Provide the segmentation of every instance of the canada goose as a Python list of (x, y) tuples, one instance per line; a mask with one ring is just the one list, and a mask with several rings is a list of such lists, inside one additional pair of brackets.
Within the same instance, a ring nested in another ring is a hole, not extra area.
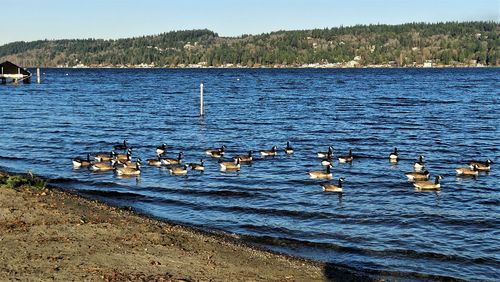
[(178, 157), (176, 158), (162, 158), (161, 160), (163, 164), (168, 165), (176, 165), (181, 163), (182, 162), (183, 152), (179, 152)]
[(252, 151), (250, 151), (249, 150), (248, 155), (239, 155), (234, 157), (233, 159), (240, 159), (238, 160), (242, 163), (248, 163), (252, 162), (253, 158), (252, 155)]
[(114, 149), (117, 150), (126, 150), (128, 147), (127, 140), (125, 140), (124, 139), (123, 144), (120, 144), (114, 145)]
[(123, 163), (122, 162), (123, 167), (130, 167), (134, 168), (137, 167), (137, 166), (142, 164), (142, 162), (141, 158), (136, 158), (138, 159), (134, 161), (136, 162), (129, 160), (131, 161), (127, 161)]
[(98, 162), (110, 161), (115, 158), (116, 153), (113, 151), (109, 152), (111, 153), (100, 153), (95, 156), (94, 157), (95, 161)]
[(399, 158), (399, 154), (397, 148), (394, 148), (394, 151), (389, 155), (389, 159), (391, 163), (395, 163), (398, 162)]
[(132, 149), (130, 147), (125, 154), (115, 154), (114, 156), (114, 160), (120, 163), (123, 163), (127, 161), (130, 161), (130, 158), (132, 153)]
[(166, 149), (167, 145), (165, 144), (160, 144), (162, 145), (157, 146), (156, 150), (156, 154), (159, 155), (161, 155), (165, 153), (166, 151)]
[(290, 146), (290, 142), (287, 142), (287, 144), (285, 148), (284, 149), (284, 150), (286, 154), (292, 154), (294, 153), (294, 149)]
[(190, 166), (192, 170), (200, 171), (204, 171), (204, 164), (203, 159), (200, 159), (200, 163), (190, 163), (189, 166)]
[(237, 159), (234, 161), (227, 162), (221, 161), (219, 163), (221, 171), (239, 171), (241, 167), (241, 164), (239, 159)]
[(330, 146), (328, 147), (328, 151), (324, 152), (317, 152), (317, 157), (320, 158), (331, 158), (333, 155), (333, 148), (334, 147)]
[(472, 168), (468, 167), (464, 167), (456, 168), (455, 170), (457, 174), (457, 175), (462, 176), (476, 176), (480, 173), (479, 172), (477, 169), (477, 165), (473, 163)]
[(211, 157), (215, 158), (219, 158), (223, 157), (225, 152), (223, 151), (214, 151), (211, 155)]
[(186, 175), (187, 173), (187, 165), (182, 165), (184, 166), (177, 166), (171, 167), (168, 169), (170, 173), (170, 174), (175, 175)]
[(138, 163), (140, 165), (141, 165), (141, 161), (143, 161), (139, 158), (136, 158), (138, 159), (134, 162), (133, 162), (130, 160), (126, 162), (125, 162), (122, 164), (126, 167), (136, 167)]
[(310, 178), (317, 179), (330, 179), (332, 178), (332, 174), (331, 171), (330, 166), (327, 166), (326, 169), (326, 171), (320, 170), (322, 171), (309, 171)]
[(440, 183), (442, 177), (437, 175), (434, 182), (430, 181), (418, 181), (412, 184), (418, 189), (421, 190), (439, 190), (441, 186)]
[(115, 171), (118, 175), (128, 176), (137, 175), (141, 175), (140, 162), (137, 162), (135, 166), (128, 166), (120, 168), (116, 168)]
[(342, 156), (338, 157), (339, 163), (348, 163), (352, 162), (353, 159), (352, 150), (349, 150), (349, 154), (345, 156)]
[(424, 167), (425, 166), (424, 161), (424, 157), (425, 156), (421, 155), (420, 154), (419, 159), (414, 165), (414, 170), (418, 172), (419, 171), (421, 171)]
[(85, 159), (83, 159), (79, 157), (74, 158), (72, 161), (74, 167), (77, 168), (84, 167), (88, 167), (93, 163), (90, 160), (90, 154), (87, 154), (87, 158)]
[(210, 156), (216, 158), (220, 158), (224, 155), (226, 147), (225, 145), (222, 145), (219, 149), (215, 149), (213, 148), (205, 150), (205, 153)]
[(489, 159), (484, 162), (482, 161), (471, 161), (470, 160), (469, 165), (471, 168), (475, 165), (477, 170), (480, 171), (490, 171), (491, 167), (491, 163), (494, 163)]
[(331, 157), (328, 157), (324, 159), (321, 162), (321, 164), (324, 166), (333, 166), (334, 161), (333, 160)]
[(91, 169), (95, 171), (110, 171), (115, 169), (116, 167), (116, 163), (112, 164), (110, 162), (104, 161), (106, 162), (97, 162), (93, 164), (92, 163)]
[(132, 163), (131, 156), (130, 154), (127, 154), (125, 159), (122, 157), (119, 159), (116, 158), (110, 161), (114, 164), (115, 163), (116, 163), (120, 165), (122, 165), (126, 166), (128, 162), (130, 164)]
[(148, 159), (147, 162), (149, 166), (161, 167), (160, 166), (162, 165), (161, 158), (161, 154), (158, 154), (156, 159)]
[(270, 149), (272, 150), (264, 150), (260, 151), (261, 156), (276, 156), (277, 154), (277, 146), (274, 146)]
[(342, 178), (339, 178), (338, 181), (338, 185), (327, 183), (321, 184), (323, 191), (328, 192), (341, 192), (343, 191), (342, 186), (342, 182), (346, 179)]
[(426, 170), (422, 172), (409, 172), (405, 173), (405, 174), (408, 179), (408, 181), (414, 182), (417, 181), (423, 181), (428, 180), (430, 175), (429, 171)]

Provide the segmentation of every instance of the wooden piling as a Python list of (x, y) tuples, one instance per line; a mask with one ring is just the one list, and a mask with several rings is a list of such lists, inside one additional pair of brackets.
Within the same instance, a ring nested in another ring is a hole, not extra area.
[(41, 83), (40, 68), (37, 68), (37, 83), (40, 84)]
[(201, 82), (200, 87), (200, 116), (204, 117), (203, 116), (205, 115), (204, 106), (204, 87), (203, 82)]

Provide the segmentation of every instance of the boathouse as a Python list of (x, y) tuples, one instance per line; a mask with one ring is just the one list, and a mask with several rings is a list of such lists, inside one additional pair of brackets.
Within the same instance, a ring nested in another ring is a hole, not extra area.
[(14, 64), (8, 61), (6, 61), (0, 64), (0, 84), (15, 83), (23, 82), (26, 83), (30, 83), (31, 81), (31, 73), (25, 69)]

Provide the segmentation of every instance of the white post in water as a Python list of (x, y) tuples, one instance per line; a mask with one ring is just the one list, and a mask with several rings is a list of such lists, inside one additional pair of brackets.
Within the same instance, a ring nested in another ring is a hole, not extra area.
[(40, 84), (41, 83), (40, 68), (37, 68), (37, 83)]
[(204, 96), (204, 91), (203, 86), (204, 88), (203, 82), (201, 82), (200, 87), (200, 116), (204, 117), (203, 116), (205, 115), (204, 108), (204, 99), (203, 94)]

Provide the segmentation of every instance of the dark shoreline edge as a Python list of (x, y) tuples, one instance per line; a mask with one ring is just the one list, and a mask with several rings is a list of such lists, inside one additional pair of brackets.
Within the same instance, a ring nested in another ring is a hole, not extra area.
[[(459, 278), (453, 277), (425, 274), (413, 272), (394, 272), (381, 270), (365, 269), (358, 269), (345, 265), (329, 262), (320, 261), (296, 256), (272, 250), (244, 239), (245, 236), (230, 233), (220, 230), (216, 230), (177, 222), (147, 214), (131, 207), (118, 205), (92, 197), (76, 189), (59, 187), (50, 184), (51, 179), (37, 175), (35, 176), (48, 182), (46, 189), (53, 190), (76, 197), (84, 203), (88, 201), (102, 204), (106, 206), (116, 208), (124, 212), (126, 216), (137, 216), (146, 220), (154, 221), (184, 230), (191, 233), (208, 237), (226, 243), (260, 252), (267, 253), (287, 260), (311, 265), (322, 268), (326, 281), (468, 281)], [(24, 173), (12, 172), (7, 168), (0, 166), (0, 173), (11, 175), (27, 176), (32, 172)]]
[(424, 67), (372, 67), (368, 66), (354, 67), (296, 67), (292, 66), (274, 67), (270, 66), (256, 67), (120, 67), (116, 66), (102, 67), (104, 66), (96, 67), (46, 67), (28, 66), (24, 68), (35, 70), (38, 68), (42, 69), (61, 70), (75, 70), (98, 69), (125, 70), (211, 70), (215, 69), (230, 70), (340, 70), (347, 69), (345, 70), (362, 69), (400, 69), (423, 70), (450, 69), (493, 69), (500, 68), (500, 66), (480, 66), (482, 67), (474, 66), (437, 66), (422, 68)]

